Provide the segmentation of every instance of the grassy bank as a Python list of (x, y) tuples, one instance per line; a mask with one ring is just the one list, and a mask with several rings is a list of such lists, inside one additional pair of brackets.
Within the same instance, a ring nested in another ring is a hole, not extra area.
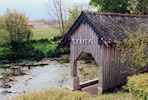
[[(52, 58), (57, 57), (61, 57), (62, 54), (66, 54), (70, 52), (68, 51), (70, 50), (66, 49), (57, 50), (58, 43), (59, 42), (55, 41), (50, 42), (52, 41), (45, 41), (43, 42), (38, 42), (32, 43), (32, 44), (34, 48), (34, 55), (33, 56), (37, 58), (44, 58), (48, 57)], [(57, 43), (54, 43), (55, 42)]]
[(37, 92), (27, 93), (24, 94), (13, 99), (14, 100), (134, 100), (134, 99), (131, 93), (126, 92), (121, 89), (122, 90), (118, 90), (118, 92), (114, 93), (106, 93), (100, 96), (92, 97), (90, 97), (92, 96), (84, 92), (76, 91), (71, 91), (64, 89), (50, 88), (51, 89), (42, 90)]
[(12, 100), (90, 100), (92, 99), (90, 95), (84, 92), (76, 91), (73, 92), (73, 91), (58, 89), (54, 88), (50, 88), (52, 89), (42, 90), (38, 92), (28, 93), (18, 97), (17, 97)]
[(60, 51), (57, 51), (56, 48), (61, 40), (60, 35), (60, 31), (58, 29), (54, 28), (49, 28), (51, 29), (33, 29), (32, 32), (33, 30), (33, 35), (31, 39), (31, 42), (33, 43), (31, 43), (34, 48), (34, 57), (44, 58), (45, 57), (59, 57), (59, 55)]

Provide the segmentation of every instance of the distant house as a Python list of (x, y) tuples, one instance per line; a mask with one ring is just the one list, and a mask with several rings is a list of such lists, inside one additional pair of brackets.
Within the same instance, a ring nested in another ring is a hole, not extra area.
[(40, 25), (45, 25), (41, 22), (35, 21), (28, 21), (27, 26), (28, 27), (32, 29), (36, 28), (33, 26)]
[(28, 27), (32, 29), (45, 29), (52, 28), (53, 25), (44, 24), (43, 22), (33, 21), (28, 21), (27, 26)]

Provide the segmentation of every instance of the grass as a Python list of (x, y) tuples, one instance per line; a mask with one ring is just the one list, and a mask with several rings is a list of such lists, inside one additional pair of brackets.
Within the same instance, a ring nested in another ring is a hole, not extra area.
[(123, 92), (119, 90), (118, 92), (114, 93), (106, 93), (100, 96), (97, 96), (96, 100), (135, 100), (132, 95), (132, 94), (127, 92)]
[[(33, 38), (32, 36), (31, 40), (35, 40), (36, 41), (32, 43), (33, 47), (34, 47), (35, 57), (41, 58), (48, 57), (59, 57), (60, 54), (58, 54), (62, 52), (56, 50), (56, 48), (58, 45), (60, 41), (60, 39), (58, 38), (60, 35), (60, 31), (58, 29), (54, 28), (49, 28), (51, 29), (35, 29), (31, 30), (33, 31)], [(57, 38), (54, 38), (55, 37)]]
[(122, 88), (115, 93), (106, 93), (102, 95), (94, 97), (93, 98), (88, 94), (84, 92), (76, 91), (70, 91), (65, 89), (49, 88), (51, 89), (41, 90), (37, 92), (34, 92), (26, 93), (20, 96), (14, 98), (13, 100), (134, 100), (134, 99), (131, 93), (125, 92)]
[[(49, 89), (43, 90), (36, 92), (31, 93), (27, 93), (21, 96), (14, 98), (13, 100), (90, 100), (92, 99), (90, 95), (84, 92), (76, 91), (70, 91), (65, 89), (61, 90), (63, 89), (51, 88)], [(11, 100), (13, 99), (9, 99)]]
[(31, 39), (31, 40), (35, 40), (46, 39), (50, 39), (51, 37), (60, 36), (61, 35), (59, 30), (55, 28), (51, 28), (49, 29), (33, 29), (32, 32), (33, 30), (33, 35)]
[(35, 49), (40, 49), (45, 50), (49, 49), (48, 50), (56, 48), (58, 44), (51, 44), (47, 42), (34, 42), (36, 43), (32, 43), (32, 44)]

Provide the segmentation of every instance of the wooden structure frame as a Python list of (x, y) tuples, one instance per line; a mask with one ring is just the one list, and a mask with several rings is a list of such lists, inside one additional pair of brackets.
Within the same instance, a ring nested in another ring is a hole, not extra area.
[[(80, 55), (82, 52), (91, 53), (93, 57), (99, 66), (99, 71), (98, 76), (99, 80), (98, 87), (98, 94), (102, 94), (104, 90), (106, 90), (118, 85), (122, 84), (126, 82), (126, 77), (129, 75), (125, 73), (121, 73), (120, 70), (122, 71), (126, 70), (125, 65), (125, 63), (121, 63), (119, 59), (121, 58), (120, 51), (116, 49), (116, 46), (114, 42), (114, 39), (122, 40), (124, 36), (125, 38), (124, 29), (126, 29), (128, 25), (133, 25), (134, 29), (136, 26), (133, 24), (139, 25), (143, 22), (146, 28), (147, 26), (148, 20), (148, 16), (140, 15), (132, 15), (122, 14), (106, 13), (90, 12), (86, 11), (88, 12), (82, 12), (78, 19), (77, 20), (68, 32), (62, 41), (59, 45), (57, 49), (63, 48), (68, 46), (69, 48), (70, 46), (70, 52), (71, 72), (71, 79), (69, 87), (73, 90), (81, 89), (80, 88), (79, 78), (77, 75), (77, 59)], [(91, 44), (85, 43), (81, 43), (83, 39), (86, 40), (91, 40), (94, 42)], [(133, 21), (137, 18), (139, 18), (138, 21)], [(112, 26), (111, 23), (108, 23), (109, 21), (112, 22)], [(107, 26), (103, 26), (103, 24), (105, 25)], [(78, 43), (75, 42), (78, 41)]]

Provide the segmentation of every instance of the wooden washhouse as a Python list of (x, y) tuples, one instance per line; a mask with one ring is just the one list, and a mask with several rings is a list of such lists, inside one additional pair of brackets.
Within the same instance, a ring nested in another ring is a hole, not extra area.
[(81, 89), (81, 84), (80, 86), (79, 78), (77, 75), (77, 59), (81, 54), (83, 52), (90, 53), (93, 57), (97, 63), (99, 67), (98, 80), (98, 85), (97, 90), (98, 88), (98, 93), (101, 94), (106, 90), (111, 88), (122, 84), (126, 82), (128, 74), (126, 73), (122, 73), (119, 71), (123, 71), (127, 69), (125, 67), (126, 63), (121, 63), (120, 59), (121, 57), (120, 51), (116, 48), (116, 45), (114, 41), (116, 39), (122, 41), (126, 36), (124, 32), (128, 29), (128, 27), (134, 31), (138, 28), (139, 28), (142, 23), (144, 27), (148, 28), (148, 15), (138, 15), (126, 14), (108, 13), (92, 12), (86, 11), (82, 11), (81, 15), (80, 15), (76, 21), (65, 36), (64, 38), (58, 46), (57, 49), (68, 47), (70, 50), (70, 54), (71, 72), (70, 83), (69, 87), (73, 90), (76, 90)]

